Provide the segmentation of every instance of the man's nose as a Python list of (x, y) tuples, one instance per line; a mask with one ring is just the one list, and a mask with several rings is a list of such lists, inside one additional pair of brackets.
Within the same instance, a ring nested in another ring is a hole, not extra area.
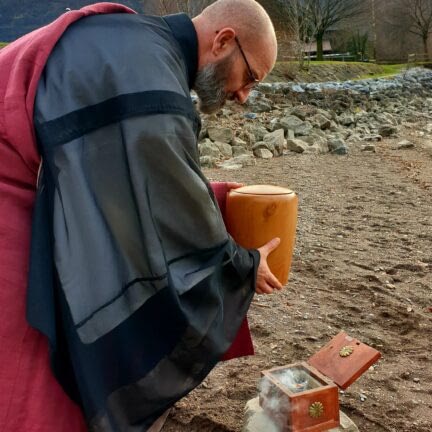
[(250, 93), (251, 89), (247, 89), (243, 88), (235, 92), (234, 93), (234, 98), (236, 102), (240, 104), (244, 104), (246, 101)]

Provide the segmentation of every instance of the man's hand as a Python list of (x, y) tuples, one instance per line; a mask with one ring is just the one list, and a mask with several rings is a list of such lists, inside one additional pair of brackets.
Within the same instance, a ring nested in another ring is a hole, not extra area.
[(280, 242), (280, 238), (274, 238), (263, 246), (257, 249), (259, 252), (261, 257), (259, 265), (257, 272), (256, 291), (257, 294), (269, 294), (273, 293), (274, 289), (280, 290), (283, 286), (274, 275), (269, 268), (267, 262), (267, 258), (270, 253), (279, 246)]
[(239, 188), (245, 186), (245, 185), (241, 183), (232, 182), (228, 182), (226, 183), (227, 191), (228, 191)]

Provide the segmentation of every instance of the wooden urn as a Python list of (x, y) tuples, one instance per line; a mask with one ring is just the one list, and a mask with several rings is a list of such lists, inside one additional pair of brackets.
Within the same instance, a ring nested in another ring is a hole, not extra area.
[(284, 432), (321, 432), (339, 426), (339, 388), (344, 390), (366, 371), (373, 364), (381, 357), (380, 353), (376, 350), (341, 332), (306, 362), (301, 362), (262, 371), (263, 378), (261, 383), (260, 404), (263, 409)]
[(287, 284), (295, 241), (297, 218), (298, 197), (293, 191), (281, 187), (265, 185), (251, 185), (232, 190), (228, 193), (225, 212), (227, 229), (236, 242), (246, 249), (257, 249), (276, 237), (281, 239), (280, 245), (268, 257), (269, 268), (282, 284)]

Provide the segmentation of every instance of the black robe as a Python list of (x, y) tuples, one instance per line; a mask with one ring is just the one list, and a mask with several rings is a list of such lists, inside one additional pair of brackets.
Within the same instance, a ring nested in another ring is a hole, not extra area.
[(253, 297), (259, 254), (239, 247), (226, 232), (220, 212), (210, 187), (200, 169), (197, 141), (200, 123), (189, 94), (197, 66), (197, 43), (194, 27), (187, 16), (180, 15), (162, 18), (120, 14), (85, 17), (68, 28), (51, 54), (39, 83), (34, 118), (42, 164), (33, 223), (28, 300), (28, 321), (49, 337), (55, 375), (72, 398), (82, 407), (91, 430), (112, 431), (144, 431), (169, 407), (200, 383), (215, 365), (234, 339)]

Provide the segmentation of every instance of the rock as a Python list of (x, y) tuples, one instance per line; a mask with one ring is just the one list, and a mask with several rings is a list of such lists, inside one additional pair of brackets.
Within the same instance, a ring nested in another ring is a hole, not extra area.
[(397, 134), (398, 130), (399, 129), (395, 126), (388, 124), (389, 125), (384, 125), (380, 126), (377, 133), (383, 137), (389, 137), (393, 135)]
[(210, 156), (201, 156), (200, 159), (200, 163), (201, 167), (206, 168), (215, 168), (216, 166), (217, 159)]
[(215, 159), (219, 159), (222, 156), (220, 152), (218, 147), (210, 140), (209, 139), (205, 139), (204, 141), (198, 144), (198, 147), (200, 156), (209, 156)]
[(260, 141), (261, 142), (257, 142), (252, 148), (253, 153), (255, 150), (262, 149), (266, 149), (274, 153), (274, 148), (273, 143), (270, 142)]
[(289, 115), (278, 120), (277, 126), (279, 128), (283, 128), (286, 133), (287, 130), (291, 130), (295, 132), (293, 133), (296, 133), (296, 129), (301, 126), (304, 122), (297, 117), (292, 115)]
[(217, 140), (214, 144), (219, 150), (222, 156), (225, 157), (231, 158), (233, 155), (233, 151), (231, 145), (228, 144), (223, 142), (217, 142)]
[(341, 125), (345, 126), (349, 126), (355, 123), (355, 120), (353, 115), (349, 114), (344, 114), (340, 116), (338, 120)]
[(253, 135), (255, 139), (255, 142), (263, 140), (264, 134), (265, 136), (268, 132), (266, 128), (260, 124), (254, 123), (250, 123), (245, 126), (245, 130)]
[(382, 136), (377, 134), (372, 134), (368, 135), (364, 135), (362, 139), (363, 141), (372, 142), (370, 141), (375, 142), (382, 141)]
[(244, 154), (250, 154), (250, 150), (249, 152), (245, 147), (241, 146), (232, 146), (232, 156), (236, 157)]
[(375, 145), (369, 144), (365, 145), (362, 145), (361, 147), (361, 151), (366, 152), (371, 152), (376, 153), (376, 149)]
[(313, 152), (315, 152), (320, 154), (324, 154), (329, 152), (329, 147), (327, 143), (327, 139), (318, 135), (314, 134), (304, 138), (302, 140), (308, 143), (312, 148), (318, 150)]
[(312, 124), (308, 122), (304, 122), (304, 123), (298, 126), (294, 131), (296, 136), (309, 136), (313, 130), (313, 128)]
[(269, 134), (266, 134), (263, 138), (264, 142), (267, 143), (271, 144), (273, 151), (274, 156), (279, 156), (283, 154), (284, 144), (285, 144), (284, 131), (283, 129), (279, 129)]
[(264, 98), (260, 99), (258, 99), (251, 104), (249, 105), (252, 110), (258, 113), (267, 112), (271, 111), (273, 106), (273, 104), (271, 100)]
[(302, 153), (306, 150), (307, 150), (309, 146), (308, 143), (298, 139), (290, 139), (288, 140), (287, 141), (287, 149), (294, 152), (298, 153)]
[(397, 145), (393, 148), (398, 150), (405, 149), (410, 149), (415, 147), (415, 145), (411, 142), (407, 140), (403, 140), (398, 143), (397, 144)]
[(305, 105), (307, 106), (297, 106), (292, 109), (290, 113), (290, 114), (295, 116), (302, 120), (303, 121), (305, 121), (307, 117), (309, 117), (315, 115), (317, 111), (317, 107), (309, 106)]
[(346, 147), (345, 141), (341, 138), (335, 137), (328, 140), (328, 147), (330, 152), (331, 152), (341, 147)]
[(234, 146), (247, 148), (248, 146), (247, 142), (242, 139), (238, 137), (234, 137), (232, 141), (232, 145), (234, 148)]
[(247, 153), (249, 154), (245, 154), (237, 156), (236, 156), (232, 159), (233, 163), (237, 164), (241, 164), (243, 167), (248, 166), (252, 166), (256, 165), (256, 161), (252, 153)]
[(269, 150), (266, 148), (258, 148), (254, 150), (254, 155), (259, 158), (265, 159), (269, 159), (273, 158), (273, 152)]
[(294, 139), (295, 137), (295, 135), (294, 130), (289, 129), (287, 130), (286, 131), (286, 138), (289, 139)]
[[(244, 422), (242, 432), (281, 432), (282, 428), (281, 424), (271, 418), (259, 405), (259, 397), (248, 401), (245, 407)], [(344, 413), (340, 410), (340, 425), (339, 427), (328, 430), (328, 432), (359, 432), (359, 430), (353, 421)]]
[(219, 168), (227, 170), (238, 170), (243, 168), (242, 164), (236, 163), (231, 160), (233, 159), (226, 161), (222, 162), (224, 163), (219, 164)]
[(424, 146), (426, 153), (428, 153), (431, 157), (432, 155), (432, 143), (425, 143)]
[(302, 86), (298, 85), (299, 84), (295, 84), (293, 85), (292, 86), (292, 91), (298, 93), (304, 93), (305, 91)]
[(335, 149), (330, 152), (332, 154), (340, 155), (344, 155), (348, 154), (348, 148), (345, 146), (341, 146)]
[(228, 128), (216, 127), (209, 127), (208, 130), (208, 135), (211, 140), (215, 142), (217, 141), (219, 142), (228, 143), (228, 144), (232, 142), (234, 135), (232, 129)]
[(312, 118), (312, 122), (317, 125), (319, 129), (323, 130), (330, 129), (330, 128), (332, 124), (330, 119), (326, 117), (321, 114), (317, 114)]
[(271, 111), (273, 107), (273, 103), (270, 99), (266, 98), (263, 93), (253, 89), (250, 93), (245, 105), (250, 108), (253, 112), (258, 113)]

